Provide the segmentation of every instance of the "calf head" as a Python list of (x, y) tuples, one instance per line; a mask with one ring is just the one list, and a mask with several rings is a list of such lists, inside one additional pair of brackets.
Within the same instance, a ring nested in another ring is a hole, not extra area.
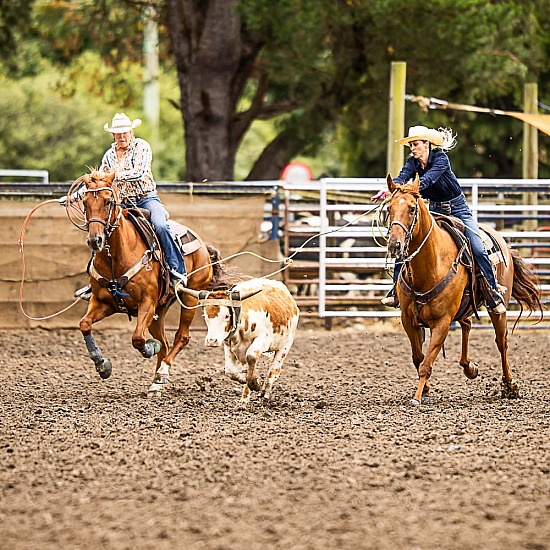
[(208, 347), (218, 347), (236, 331), (241, 314), (242, 302), (252, 296), (261, 292), (261, 289), (252, 289), (241, 292), (229, 290), (221, 290), (205, 293), (186, 288), (181, 288), (180, 291), (195, 297), (203, 307), (203, 314), (207, 328), (207, 334), (205, 338), (205, 345)]

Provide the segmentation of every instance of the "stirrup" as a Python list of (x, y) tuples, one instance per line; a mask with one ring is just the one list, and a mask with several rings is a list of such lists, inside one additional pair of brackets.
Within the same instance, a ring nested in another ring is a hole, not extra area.
[(92, 295), (92, 293), (91, 284), (89, 284), (84, 287), (75, 291), (74, 296), (75, 298), (79, 298), (85, 301), (89, 301)]
[(502, 301), (499, 301), (496, 305), (495, 307), (491, 308), (490, 309), (491, 312), (499, 315), (505, 314), (507, 310), (506, 307)]
[(176, 294), (178, 293), (180, 288), (183, 287), (187, 287), (187, 276), (185, 275), (180, 276), (179, 278), (173, 278), (172, 283), (173, 287)]
[(391, 307), (399, 307), (399, 303), (397, 297), (394, 295), (390, 296), (386, 296), (385, 298), (381, 299), (381, 303), (386, 306)]

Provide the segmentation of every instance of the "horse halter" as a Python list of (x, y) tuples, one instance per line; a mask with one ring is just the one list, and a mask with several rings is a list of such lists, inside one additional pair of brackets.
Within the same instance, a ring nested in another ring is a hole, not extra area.
[[(98, 199), (98, 195), (100, 191), (108, 191), (111, 193), (111, 197), (108, 201), (109, 209), (108, 214), (105, 220), (98, 218), (93, 218), (87, 219), (86, 210), (85, 211), (85, 230), (89, 231), (89, 225), (96, 222), (102, 224), (105, 228), (105, 233), (107, 237), (111, 236), (113, 232), (118, 226), (118, 221), (122, 213), (122, 209), (118, 204), (115, 190), (111, 187), (105, 186), (107, 187), (101, 187), (94, 189), (85, 189), (84, 194), (92, 193), (95, 199)], [(110, 221), (113, 212), (113, 208), (118, 208), (118, 212), (112, 224)]]

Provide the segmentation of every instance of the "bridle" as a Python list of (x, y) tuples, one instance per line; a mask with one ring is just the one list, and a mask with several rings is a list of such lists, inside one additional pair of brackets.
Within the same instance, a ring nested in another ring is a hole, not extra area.
[[(400, 221), (397, 220), (392, 222), (389, 226), (389, 232), (391, 232), (393, 226), (395, 225), (402, 228), (405, 233), (404, 245), (401, 257), (402, 257), (401, 261), (404, 263), (410, 262), (420, 251), (427, 241), (433, 229), (435, 221), (432, 215), (431, 217), (431, 225), (429, 230), (422, 242), (415, 252), (409, 256), (408, 253), (410, 243), (413, 237), (413, 233), (419, 218), (419, 198), (417, 195), (415, 205), (415, 211), (412, 223), (409, 228)], [(403, 256), (407, 256), (404, 259)]]
[[(122, 213), (122, 208), (118, 202), (115, 190), (112, 187), (107, 186), (94, 189), (84, 189), (84, 194), (93, 193), (94, 199), (98, 199), (98, 195), (100, 191), (108, 191), (111, 193), (111, 197), (107, 202), (109, 209), (108, 214), (105, 220), (100, 218), (87, 218), (86, 208), (84, 208), (85, 221), (84, 230), (89, 232), (89, 225), (92, 223), (99, 223), (103, 225), (105, 229), (105, 234), (107, 238), (111, 236), (115, 229), (119, 226), (118, 222)], [(114, 210), (118, 210), (115, 217), (112, 223), (111, 221)]]

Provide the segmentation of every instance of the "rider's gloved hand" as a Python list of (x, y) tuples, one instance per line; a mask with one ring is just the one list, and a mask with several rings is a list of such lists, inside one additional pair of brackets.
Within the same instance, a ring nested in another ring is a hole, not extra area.
[(58, 199), (58, 202), (61, 206), (66, 207), (67, 205), (67, 197), (66, 195)]
[(372, 197), (371, 198), (371, 202), (376, 202), (380, 199), (384, 200), (389, 194), (390, 194), (388, 190), (382, 189), (377, 194)]

